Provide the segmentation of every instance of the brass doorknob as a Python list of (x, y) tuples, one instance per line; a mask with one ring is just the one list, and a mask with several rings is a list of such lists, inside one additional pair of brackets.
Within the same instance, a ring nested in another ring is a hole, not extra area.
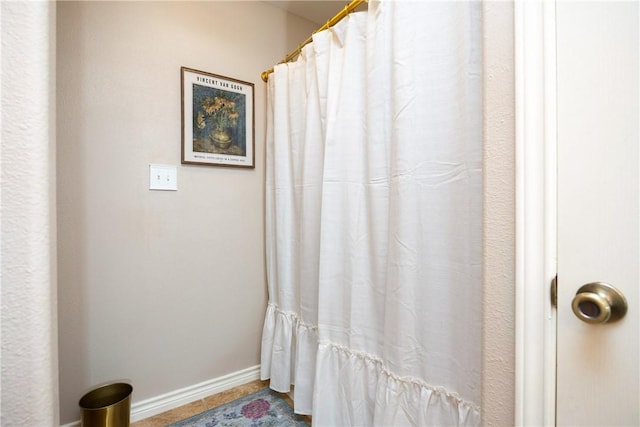
[(600, 282), (594, 282), (586, 284), (579, 288), (575, 296), (572, 301), (572, 308), (575, 315), (581, 320), (587, 323), (596, 324), (610, 323), (621, 319), (627, 313), (627, 301), (623, 294), (616, 288), (606, 283)]

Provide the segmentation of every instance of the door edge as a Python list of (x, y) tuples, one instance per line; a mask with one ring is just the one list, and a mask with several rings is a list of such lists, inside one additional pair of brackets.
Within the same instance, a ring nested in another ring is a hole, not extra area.
[(557, 271), (557, 194), (556, 83), (556, 30), (555, 1), (536, 1), (516, 0), (515, 5), (516, 146), (516, 392), (515, 425), (555, 425), (556, 397), (556, 312), (551, 303), (549, 286)]

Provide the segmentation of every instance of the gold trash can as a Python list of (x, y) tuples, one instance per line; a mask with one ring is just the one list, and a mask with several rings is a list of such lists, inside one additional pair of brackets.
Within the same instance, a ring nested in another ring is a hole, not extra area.
[(82, 427), (128, 427), (130, 424), (130, 417), (131, 395), (133, 388), (130, 384), (122, 383), (114, 383), (101, 386), (87, 393), (80, 399), (79, 404), (81, 411), (81, 423)]

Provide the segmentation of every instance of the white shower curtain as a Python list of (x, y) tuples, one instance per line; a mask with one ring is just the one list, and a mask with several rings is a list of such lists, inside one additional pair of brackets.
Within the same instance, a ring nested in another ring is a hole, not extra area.
[(479, 425), (481, 351), (481, 244), (482, 232), (481, 37), (480, 2), (430, 2), (370, 1), (368, 11), (351, 14), (331, 29), (314, 35), (296, 62), (276, 66), (268, 85), (268, 111), (266, 209), (267, 257), (269, 300), (263, 333), (262, 375), (276, 391), (286, 392), (295, 385), (295, 412), (313, 415), (314, 426)]

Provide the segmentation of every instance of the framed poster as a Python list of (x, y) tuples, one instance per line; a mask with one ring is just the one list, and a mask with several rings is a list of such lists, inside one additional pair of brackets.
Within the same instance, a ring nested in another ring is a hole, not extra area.
[(182, 133), (182, 164), (212, 165), (255, 168), (254, 110), (254, 84), (227, 77), (183, 67), (181, 67)]

